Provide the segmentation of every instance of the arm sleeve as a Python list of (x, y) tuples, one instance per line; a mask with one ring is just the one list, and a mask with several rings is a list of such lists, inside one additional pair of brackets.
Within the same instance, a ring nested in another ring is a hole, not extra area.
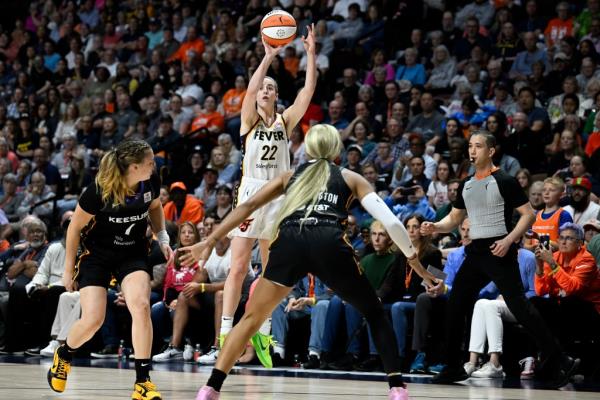
[(408, 259), (415, 255), (415, 250), (413, 245), (408, 236), (408, 234), (405, 228), (389, 209), (382, 199), (373, 192), (369, 193), (361, 199), (361, 203), (366, 210), (376, 219), (383, 223), (390, 237), (405, 255)]

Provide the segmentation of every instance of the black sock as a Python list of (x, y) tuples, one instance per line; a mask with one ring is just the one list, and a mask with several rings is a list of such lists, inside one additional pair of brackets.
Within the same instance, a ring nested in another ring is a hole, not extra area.
[(146, 381), (150, 379), (149, 373), (151, 365), (150, 359), (135, 359), (136, 381), (136, 383), (141, 383)]
[(405, 385), (403, 381), (401, 373), (397, 373), (389, 374), (387, 377), (389, 386), (390, 388), (397, 387), (405, 387)]
[(218, 392), (220, 392), (222, 387), (223, 383), (227, 376), (227, 374), (219, 369), (213, 368), (211, 375), (208, 380), (207, 385), (211, 387)]
[(66, 342), (57, 349), (59, 357), (69, 362), (71, 362), (73, 357), (73, 355), (77, 350), (70, 347)]

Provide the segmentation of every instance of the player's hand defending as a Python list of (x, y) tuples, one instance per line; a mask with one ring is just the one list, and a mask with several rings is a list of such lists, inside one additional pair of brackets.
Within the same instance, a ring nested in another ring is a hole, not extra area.
[(313, 56), (316, 52), (316, 41), (314, 31), (314, 23), (308, 26), (307, 27), (307, 35), (302, 37), (303, 44), (307, 54), (313, 54)]
[(421, 224), (420, 231), (421, 235), (425, 235), (425, 236), (434, 234), (437, 230), (434, 223), (432, 222), (426, 221)]
[(191, 267), (195, 262), (199, 262), (201, 268), (209, 257), (214, 245), (210, 240), (204, 240), (191, 246), (183, 247), (178, 249), (178, 253), (182, 253), (179, 258), (181, 264), (187, 267)]

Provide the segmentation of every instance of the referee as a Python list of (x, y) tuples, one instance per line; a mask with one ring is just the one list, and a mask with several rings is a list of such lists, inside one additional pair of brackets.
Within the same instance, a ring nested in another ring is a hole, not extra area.
[[(450, 383), (464, 380), (468, 378), (461, 362), (461, 347), (467, 314), (472, 310), (480, 290), (491, 280), (496, 284), (517, 321), (534, 337), (542, 354), (542, 361), (538, 370), (538, 376), (549, 380), (553, 387), (563, 387), (577, 368), (579, 361), (565, 355), (538, 312), (525, 297), (517, 260), (517, 243), (534, 221), (534, 212), (517, 180), (493, 165), (492, 158), (495, 152), (496, 138), (486, 131), (478, 131), (471, 136), (469, 143), (469, 157), (475, 168), (475, 174), (466, 178), (459, 187), (457, 198), (449, 215), (437, 223), (424, 222), (421, 227), (422, 234), (445, 233), (452, 231), (468, 213), (471, 222), (470, 235), (472, 242), (465, 249), (466, 257), (455, 279), (453, 289), (449, 297), (446, 314), (446, 367), (432, 381), (436, 383)], [(511, 217), (515, 208), (521, 216), (513, 230), (511, 224)]]

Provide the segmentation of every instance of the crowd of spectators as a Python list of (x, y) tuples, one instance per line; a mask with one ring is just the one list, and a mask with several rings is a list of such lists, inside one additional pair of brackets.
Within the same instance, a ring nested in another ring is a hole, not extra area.
[[(137, 138), (150, 142), (162, 182), (161, 197), (174, 246), (200, 240), (229, 212), (241, 171), (240, 111), (247, 83), (265, 53), (259, 31), (261, 18), (273, 8), (284, 8), (296, 18), (299, 37), (281, 49), (267, 73), (278, 82), (278, 108), (285, 109), (303, 85), (307, 59), (300, 37), (313, 22), (317, 40), (318, 88), (301, 123), (288, 134), (293, 169), (307, 160), (302, 138), (312, 124), (326, 123), (338, 128), (345, 147), (338, 163), (364, 176), (407, 228), (424, 264), (446, 270), (447, 277), (438, 287), (426, 290), (406, 268), (406, 260), (391, 248), (389, 238), (357, 202), (353, 204), (346, 231), (372, 283), (390, 312), (402, 357), (413, 372), (436, 372), (441, 342), (431, 326), (439, 318), (468, 240), (468, 219), (457, 232), (428, 240), (419, 236), (418, 228), (424, 220), (439, 220), (449, 213), (461, 180), (473, 172), (467, 153), (469, 133), (483, 128), (496, 136), (495, 164), (517, 178), (538, 216), (519, 253), (524, 286), (546, 318), (555, 322), (559, 315), (573, 323), (550, 323), (565, 345), (600, 325), (600, 235), (600, 93), (600, 0), (550, 1), (532, 0), (253, 0), (195, 1), (177, 0), (27, 0), (28, 10), (0, 28), (0, 348), (9, 353), (51, 354), (79, 313), (77, 294), (65, 293), (60, 283), (64, 254), (63, 233), (81, 192), (93, 180), (102, 155), (122, 140)], [(215, 255), (213, 269), (183, 269), (176, 263), (166, 266), (154, 244), (153, 315), (157, 361), (193, 357), (193, 345), (204, 336), (203, 349), (219, 344), (214, 340), (230, 242), (224, 239)], [(362, 360), (357, 339), (361, 318), (312, 276), (306, 278), (275, 312), (274, 332), (280, 342), (275, 354), (286, 363), (286, 331), (293, 320), (312, 315), (313, 321), (305, 367), (372, 370), (380, 367), (374, 353)], [(475, 309), (469, 361), (464, 367), (472, 376), (501, 375), (502, 321), (487, 327), (481, 320), (489, 309), (502, 310), (505, 324), (512, 320), (492, 287)], [(128, 343), (124, 302), (117, 285), (109, 290), (107, 318), (93, 355), (113, 357), (122, 339)], [(334, 337), (345, 314), (348, 345), (341, 359), (334, 360)], [(501, 343), (489, 343), (490, 361), (477, 372), (490, 330)], [(525, 355), (523, 377), (531, 376), (536, 353), (533, 344)], [(540, 236), (550, 235), (549, 247), (541, 249)], [(259, 257), (253, 257), (253, 269), (261, 269)], [(412, 350), (405, 343), (412, 333)], [(170, 344), (166, 357), (162, 345)]]

